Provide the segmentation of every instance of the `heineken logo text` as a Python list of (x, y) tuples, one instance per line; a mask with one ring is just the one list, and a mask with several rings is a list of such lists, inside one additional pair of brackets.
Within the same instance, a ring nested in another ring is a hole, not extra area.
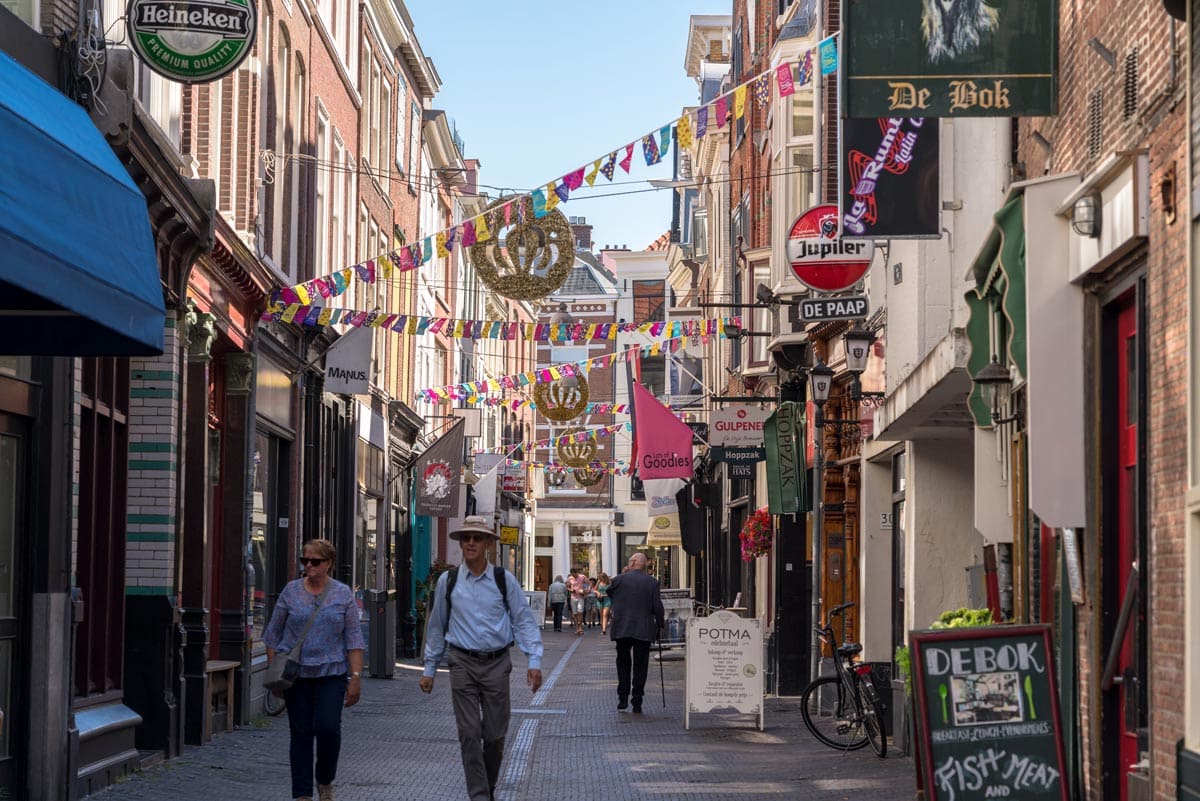
[(249, 35), (250, 13), (248, 9), (220, 5), (214, 6), (189, 2), (157, 2), (137, 6), (137, 25), (144, 29), (189, 31), (218, 34), (232, 37), (243, 38)]

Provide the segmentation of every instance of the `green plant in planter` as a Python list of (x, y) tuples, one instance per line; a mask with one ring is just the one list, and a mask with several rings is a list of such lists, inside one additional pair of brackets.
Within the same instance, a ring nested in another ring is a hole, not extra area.
[(898, 645), (895, 650), (894, 657), (894, 661), (904, 680), (906, 695), (911, 696), (913, 692), (913, 688), (911, 658), (909, 647), (904, 645)]
[(939, 629), (970, 627), (992, 625), (994, 622), (991, 610), (986, 608), (978, 609), (960, 608), (955, 610), (949, 610), (942, 613), (937, 620), (932, 623), (931, 629)]

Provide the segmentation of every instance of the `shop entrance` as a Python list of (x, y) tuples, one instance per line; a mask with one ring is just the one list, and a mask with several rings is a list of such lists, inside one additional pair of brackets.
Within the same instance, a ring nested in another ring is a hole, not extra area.
[(13, 690), (18, 678), (13, 673), (20, 668), (13, 655), (20, 652), (21, 619), (19, 599), (23, 598), (20, 580), (18, 534), (26, 530), (25, 477), (28, 473), (28, 434), (26, 422), (21, 418), (0, 414), (0, 508), (7, 511), (0, 516), (0, 712), (4, 712), (3, 727), (0, 731), (0, 794), (4, 797), (21, 797), (23, 768), (22, 737), (13, 737), (12, 732), (21, 732), (26, 722), (25, 712)]
[(1103, 386), (1108, 388), (1103, 413), (1104, 484), (1115, 489), (1106, 495), (1100, 547), (1103, 573), (1102, 609), (1105, 675), (1112, 678), (1104, 684), (1104, 720), (1113, 722), (1118, 737), (1106, 738), (1105, 753), (1107, 785), (1105, 797), (1128, 801), (1127, 776), (1144, 749), (1147, 735), (1146, 629), (1145, 612), (1149, 588), (1146, 569), (1145, 478), (1140, 468), (1144, 446), (1142, 422), (1145, 416), (1145, 367), (1144, 324), (1140, 309), (1140, 292), (1130, 292), (1106, 311)]

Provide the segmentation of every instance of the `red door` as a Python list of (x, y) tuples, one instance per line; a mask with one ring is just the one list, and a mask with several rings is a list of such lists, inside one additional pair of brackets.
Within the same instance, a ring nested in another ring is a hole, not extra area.
[[(1131, 299), (1122, 303), (1116, 318), (1116, 367), (1117, 391), (1114, 426), (1108, 429), (1116, 434), (1116, 473), (1117, 491), (1113, 555), (1117, 562), (1111, 574), (1114, 580), (1108, 596), (1114, 615), (1118, 612), (1129, 584), (1129, 577), (1137, 558), (1139, 500), (1138, 453), (1138, 423), (1141, 413), (1139, 399), (1141, 370), (1137, 329), (1137, 304)], [(1118, 749), (1119, 766), (1117, 778), (1121, 801), (1127, 801), (1127, 774), (1131, 766), (1138, 761), (1138, 698), (1129, 696), (1138, 692), (1134, 644), (1139, 628), (1135, 611), (1124, 632), (1117, 633), (1121, 638), (1120, 653), (1115, 672), (1123, 680), (1112, 689), (1118, 695), (1117, 703), (1120, 738)]]

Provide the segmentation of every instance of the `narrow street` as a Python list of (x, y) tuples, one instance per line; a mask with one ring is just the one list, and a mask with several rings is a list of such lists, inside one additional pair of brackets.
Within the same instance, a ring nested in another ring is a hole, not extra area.
[[(802, 725), (796, 700), (768, 699), (765, 732), (757, 731), (751, 716), (694, 715), (690, 732), (682, 724), (684, 661), (668, 657), (662, 666), (667, 706), (663, 707), (658, 661), (652, 658), (643, 716), (616, 712), (615, 677), (611, 643), (594, 628), (581, 637), (545, 630), (544, 688), (532, 698), (525, 684), (525, 656), (514, 654), (512, 717), (498, 797), (502, 801), (558, 801), (567, 798), (682, 800), (717, 799), (897, 800), (914, 797), (913, 760), (892, 755), (881, 761), (868, 749), (842, 755), (817, 743)], [(432, 696), (422, 696), (417, 686), (418, 664), (411, 660), (398, 665), (395, 680), (365, 680), (362, 703), (346, 711), (337, 792), (341, 801), (460, 801), (466, 797), (450, 705), (448, 676), (441, 672)], [(106, 801), (136, 801), (167, 798), (183, 801), (289, 798), (286, 715), (264, 717), (177, 759), (148, 769), (93, 797)]]

